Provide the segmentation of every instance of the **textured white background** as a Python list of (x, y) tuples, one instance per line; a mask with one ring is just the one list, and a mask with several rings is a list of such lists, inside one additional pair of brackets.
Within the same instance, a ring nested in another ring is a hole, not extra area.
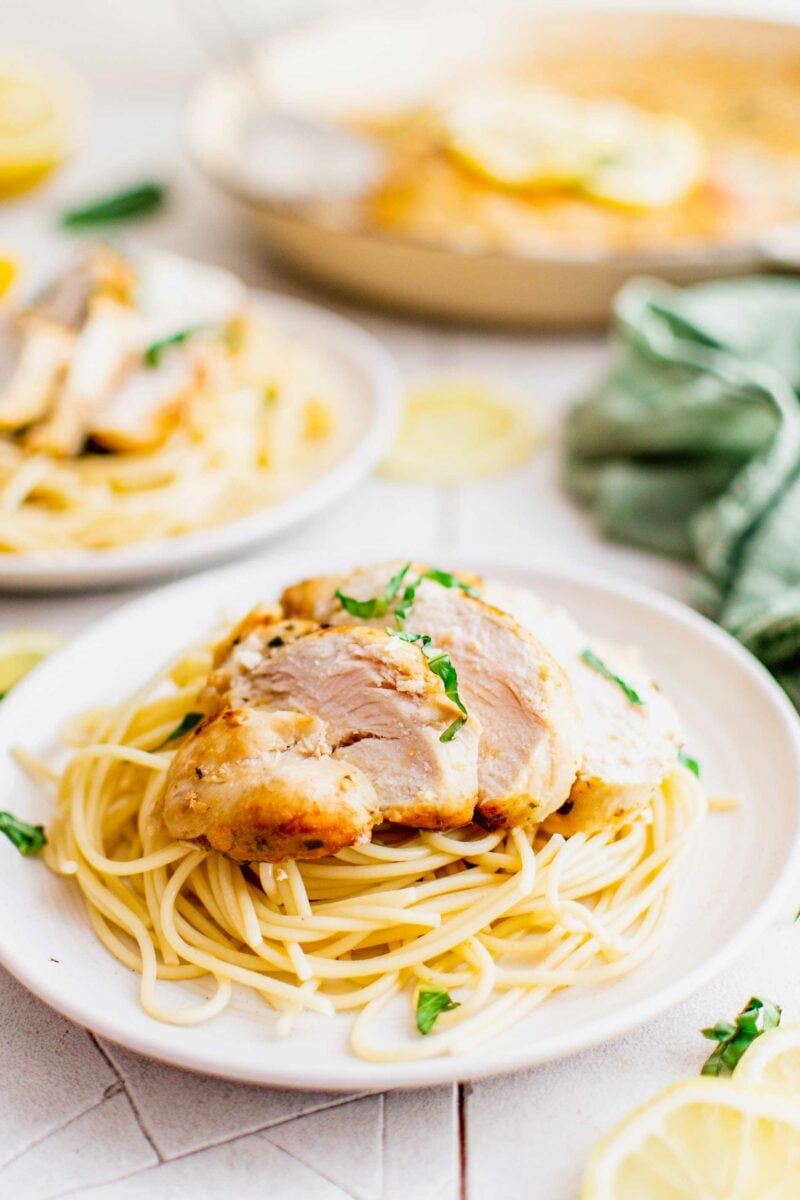
[[(40, 1200), (64, 1196), (109, 1200), (234, 1197), (238, 1200), (494, 1200), (575, 1200), (582, 1165), (592, 1144), (618, 1117), (666, 1083), (697, 1070), (706, 1049), (696, 1029), (738, 1009), (753, 991), (772, 996), (800, 1019), (800, 946), (788, 910), (774, 929), (712, 986), (647, 1027), (604, 1048), (534, 1072), (464, 1088), (356, 1097), (271, 1091), (210, 1080), (156, 1065), (97, 1040), (48, 1011), (0, 970), (0, 1200)], [(97, 91), (91, 138), (77, 161), (36, 197), (0, 209), (0, 244), (20, 253), (29, 278), (45, 272), (52, 252), (64, 249), (52, 226), (61, 206), (113, 181), (165, 174), (174, 182), (174, 207), (135, 237), (230, 265), (256, 286), (274, 283), (268, 266), (181, 157), (180, 98), (220, 36), (219, 18), (209, 0), (33, 0), (0, 0), (2, 38), (61, 50), (92, 77)], [(607, 352), (602, 338), (482, 334), (375, 316), (338, 305), (384, 338), (410, 381), (438, 373), (506, 378), (533, 405), (548, 431), (546, 448), (527, 466), (505, 479), (452, 490), (404, 486), (376, 477), (317, 521), (275, 543), (270, 552), (341, 544), (356, 554), (390, 554), (395, 536), (431, 547), (444, 565), (449, 552), (490, 549), (603, 565), (681, 596), (686, 582), (682, 567), (597, 541), (587, 520), (558, 495), (556, 475), (558, 417), (603, 366)], [(0, 626), (30, 625), (74, 632), (135, 593), (116, 592), (68, 598), (0, 599)], [(240, 0), (227, 6), (242, 30), (261, 29), (283, 11), (298, 10), (298, 0)], [(758, 6), (761, 13), (798, 11), (793, 0)], [(282, 290), (306, 294), (287, 280), (276, 281)]]

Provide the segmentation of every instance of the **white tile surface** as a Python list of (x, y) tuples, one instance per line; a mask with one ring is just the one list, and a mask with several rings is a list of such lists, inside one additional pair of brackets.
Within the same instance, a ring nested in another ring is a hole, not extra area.
[(258, 1135), (250, 1135), (130, 1176), (113, 1183), (61, 1192), (59, 1196), (87, 1200), (224, 1200), (319, 1200), (351, 1200), (347, 1193)]
[[(592, 1143), (619, 1115), (667, 1081), (697, 1071), (706, 1049), (696, 1029), (738, 1009), (754, 990), (773, 996), (800, 1018), (800, 935), (788, 912), (780, 927), (765, 936), (750, 955), (697, 997), (622, 1041), (528, 1075), (476, 1085), (468, 1094), (461, 1121), (455, 1088), (357, 1099), (265, 1090), (206, 1079), (152, 1063), (110, 1045), (104, 1047), (112, 1067), (89, 1036), (52, 1014), (0, 971), (0, 1198), (74, 1196), (89, 1200), (348, 1200), (573, 1200), (582, 1164)], [(375, 478), (313, 523), (287, 535), (272, 551), (337, 544), (352, 549), (353, 558), (431, 546), (444, 566), (450, 553), (490, 549), (598, 563), (681, 595), (687, 572), (673, 563), (602, 544), (556, 488), (557, 447), (552, 439), (545, 452), (509, 478), (462, 489), (412, 488)], [(256, 285), (270, 283), (268, 267), (180, 157), (177, 110), (146, 101), (118, 108), (100, 107), (91, 148), (35, 201), (0, 209), (0, 243), (20, 251), (33, 278), (66, 243), (53, 230), (53, 218), (66, 198), (82, 196), (107, 179), (166, 172), (178, 182), (172, 212), (131, 236), (227, 263)], [(480, 373), (511, 380), (551, 429), (567, 403), (593, 378), (607, 353), (601, 340), (467, 334), (361, 313), (362, 322), (386, 338), (410, 381), (435, 371)], [(135, 593), (114, 592), (72, 597), (0, 599), (0, 627), (25, 623), (74, 632)], [(300, 290), (282, 279), (281, 290)]]
[(100, 1102), (106, 1088), (116, 1084), (116, 1077), (83, 1030), (69, 1024), (45, 1007), (0, 968), (0, 1157), (0, 1173), (3, 1164)]
[(48, 1200), (62, 1193), (66, 1184), (72, 1188), (103, 1184), (158, 1163), (157, 1155), (143, 1135), (122, 1085), (118, 1083), (108, 1096), (86, 1112), (27, 1149), (0, 1170), (0, 1194), (16, 1200)]
[(126, 1083), (129, 1095), (142, 1124), (162, 1158), (170, 1159), (295, 1118), (300, 1115), (345, 1102), (349, 1097), (293, 1091), (280, 1091), (233, 1084), (223, 1080), (211, 1079), (155, 1063), (104, 1041), (102, 1046)]

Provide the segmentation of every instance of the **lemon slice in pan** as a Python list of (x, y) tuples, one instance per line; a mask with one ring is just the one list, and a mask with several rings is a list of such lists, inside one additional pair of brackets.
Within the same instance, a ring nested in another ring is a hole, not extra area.
[(620, 117), (618, 141), (601, 154), (586, 175), (582, 187), (583, 192), (594, 199), (612, 204), (635, 208), (654, 208), (665, 207), (678, 202), (702, 180), (705, 167), (705, 151), (703, 142), (690, 123), (677, 117), (632, 112)]
[(796, 1023), (776, 1027), (760, 1035), (747, 1050), (736, 1066), (734, 1078), (737, 1083), (763, 1085), (788, 1091), (800, 1099), (800, 1024)]
[(384, 470), (395, 477), (422, 482), (457, 484), (510, 470), (530, 455), (540, 441), (540, 433), (532, 416), (515, 397), (480, 381), (451, 379), (431, 382), (413, 389), (408, 396), (400, 435), (384, 465)]
[(71, 153), (82, 130), (86, 111), (86, 92), (79, 78), (59, 60), (44, 56), (0, 50), (0, 196), (13, 195), (35, 185)]
[(800, 1101), (765, 1088), (741, 1087), (728, 1080), (697, 1078), (672, 1086), (632, 1113), (595, 1148), (588, 1165), (580, 1195), (583, 1200), (763, 1200), (767, 1196), (784, 1199), (800, 1195)]
[(60, 636), (42, 631), (28, 630), (8, 630), (0, 632), (0, 699), (4, 695), (44, 658), (61, 645), (63, 640)]
[(453, 101), (443, 112), (444, 146), (449, 153), (479, 175), (506, 188), (529, 192), (551, 187), (567, 188), (604, 203), (643, 208), (667, 206), (682, 198), (702, 177), (705, 161), (704, 143), (691, 124), (682, 118), (646, 112), (624, 102), (612, 100), (584, 100), (532, 87), (512, 85), (468, 91)]
[(577, 185), (584, 177), (593, 152), (582, 128), (578, 103), (565, 96), (536, 88), (508, 86), (470, 91), (457, 98), (444, 111), (443, 120), (446, 150), (474, 171), (505, 187), (525, 190), (556, 185)]

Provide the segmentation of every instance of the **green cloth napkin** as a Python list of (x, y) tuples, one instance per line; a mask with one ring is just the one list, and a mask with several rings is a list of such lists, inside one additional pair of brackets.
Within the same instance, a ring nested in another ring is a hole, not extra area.
[(700, 569), (694, 585), (694, 602), (731, 632), (770, 668), (800, 708), (800, 295), (800, 281), (778, 277), (754, 277), (678, 289), (654, 280), (635, 279), (620, 292), (615, 303), (617, 346), (611, 371), (594, 392), (573, 410), (567, 422), (564, 478), (570, 493), (595, 510), (603, 531), (610, 537), (669, 555), (692, 558)]

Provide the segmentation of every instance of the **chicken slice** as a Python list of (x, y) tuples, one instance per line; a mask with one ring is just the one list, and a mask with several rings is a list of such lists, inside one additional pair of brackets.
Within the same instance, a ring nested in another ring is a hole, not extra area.
[[(405, 622), (406, 629), (430, 635), (435, 646), (449, 653), (458, 675), (459, 690), (469, 712), (477, 717), (481, 728), (478, 767), (479, 789), (478, 816), (489, 827), (527, 827), (541, 822), (568, 799), (583, 752), (582, 720), (570, 681), (552, 654), (512, 617), (457, 587), (448, 587), (432, 579), (422, 579)], [(336, 625), (354, 621), (336, 596), (336, 589), (363, 601), (382, 595), (401, 563), (391, 563), (347, 576), (310, 580), (286, 590), (281, 600), (287, 614)], [(391, 610), (367, 619), (370, 624), (388, 625), (393, 620)], [(405, 579), (416, 580), (426, 568), (414, 564)]]
[(99, 279), (107, 274), (107, 254), (97, 251), (83, 256), (44, 291), (33, 305), (21, 314), (15, 323), (22, 335), (22, 343), (13, 374), (0, 398), (0, 428), (10, 430), (22, 428), (46, 416), (53, 405), (57, 388), (64, 377), (76, 340), (77, 333), (86, 317), (90, 296)]
[(361, 769), (374, 785), (384, 819), (420, 828), (445, 829), (471, 822), (477, 795), (478, 722), (473, 716), (448, 741), (441, 738), (462, 715), (417, 645), (408, 644), (381, 629), (345, 627), (298, 633), (298, 626), (308, 624), (291, 618), (273, 625), (256, 616), (209, 677), (209, 689), (221, 703), (282, 710), (291, 709), (318, 716), (325, 722), (335, 757)]
[(168, 832), (177, 839), (193, 841), (241, 862), (275, 862), (287, 858), (314, 859), (369, 840), (372, 828), (381, 818), (374, 787), (366, 775), (351, 763), (331, 756), (331, 746), (324, 721), (303, 713), (257, 709), (226, 708), (203, 721), (177, 751), (169, 768), (160, 816)]
[(66, 371), (75, 343), (75, 334), (63, 326), (32, 313), (23, 324), (23, 341), (13, 374), (0, 396), (0, 430), (17, 430), (39, 420), (49, 412), (53, 404), (57, 388)]
[(26, 442), (30, 449), (64, 457), (76, 455), (82, 447), (92, 419), (138, 354), (142, 338), (140, 317), (129, 306), (102, 294), (91, 302), (89, 316), (78, 337), (64, 383), (57, 397), (52, 415), (31, 430)]
[(178, 425), (182, 403), (198, 388), (197, 374), (191, 357), (185, 354), (169, 355), (157, 370), (140, 367), (124, 378), (89, 424), (88, 433), (98, 443), (110, 451), (127, 452), (148, 450), (160, 445)]
[[(564, 806), (547, 821), (548, 830), (569, 834), (579, 831), (591, 832), (616, 824), (646, 807), (667, 775), (672, 771), (684, 740), (676, 713), (635, 652), (587, 637), (566, 611), (548, 604), (527, 589), (489, 582), (483, 591), (488, 600), (514, 615), (552, 650), (571, 678), (581, 708), (585, 732), (585, 748), (577, 779)], [(631, 702), (619, 685), (586, 663), (580, 655), (590, 648), (602, 662), (634, 690), (643, 702), (640, 706)]]

